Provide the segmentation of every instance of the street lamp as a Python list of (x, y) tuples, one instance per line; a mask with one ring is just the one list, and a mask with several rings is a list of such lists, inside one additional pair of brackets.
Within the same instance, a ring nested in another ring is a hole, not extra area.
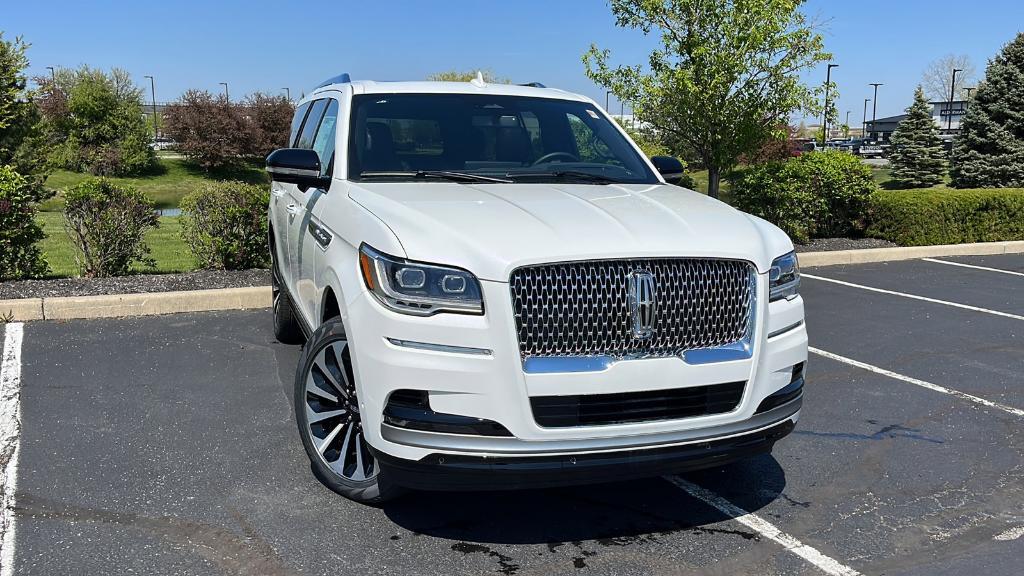
[(286, 87), (285, 87), (282, 89), (286, 91), (286, 97), (290, 103), (291, 101), (290, 92), (290, 88)]
[(153, 120), (154, 132), (154, 141), (158, 136), (158, 129), (157, 108), (155, 94), (155, 82), (154, 77), (150, 75), (147, 75), (143, 77), (150, 79), (151, 83), (152, 105)]
[(872, 102), (873, 112), (872, 120), (873, 124), (873, 128), (876, 121), (877, 105), (877, 99), (878, 87), (885, 84), (879, 83), (870, 83), (869, 85), (874, 86), (874, 94)]
[(973, 87), (965, 87), (964, 90), (966, 93), (965, 110), (969, 107), (969, 103), (971, 98), (971, 93), (977, 89)]
[(952, 117), (952, 106), (953, 100), (955, 96), (955, 82), (957, 73), (964, 71), (960, 69), (953, 68), (952, 73), (951, 90), (948, 108), (947, 109), (947, 131), (951, 131)]
[(848, 110), (846, 113), (845, 128), (846, 126), (846, 134), (848, 137), (849, 129), (849, 118), (851, 111)]
[(610, 96), (612, 92), (612, 91), (608, 90), (610, 91), (606, 91), (606, 104), (605, 108), (606, 112), (610, 113)]
[[(864, 98), (864, 106), (862, 122), (862, 133), (861, 138), (865, 140), (867, 136), (866, 125), (866, 111), (868, 103), (873, 100), (869, 98)], [(873, 119), (873, 130), (876, 129), (874, 125), (875, 121)]]
[(833, 64), (829, 63), (827, 69), (827, 73), (825, 87), (825, 106), (823, 115), (822, 130), (822, 144), (824, 147), (828, 134), (828, 116), (830, 105), (829, 99), (830, 77), (832, 68), (840, 66), (837, 64)]
[(55, 71), (54, 67), (50, 66), (47, 66), (46, 69), (48, 69), (51, 73), (51, 80), (55, 87)]
[(226, 100), (230, 103), (230, 99), (228, 89), (228, 83), (224, 82), (220, 82), (220, 84), (225, 87), (224, 88)]

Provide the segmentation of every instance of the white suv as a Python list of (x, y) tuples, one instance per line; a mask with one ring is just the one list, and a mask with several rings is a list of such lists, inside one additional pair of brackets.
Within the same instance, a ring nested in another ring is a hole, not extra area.
[(362, 502), (380, 502), (404, 488), (461, 490), (518, 488), (636, 478), (718, 465), (767, 451), (793, 428), (799, 416), (807, 344), (797, 262), (790, 239), (775, 226), (698, 193), (666, 183), (681, 176), (681, 163), (665, 156), (649, 160), (599, 106), (588, 98), (535, 84), (524, 86), (469, 83), (351, 81), (346, 74), (320, 85), (298, 105), (288, 148), (275, 151), (266, 161), (273, 180), (269, 213), (274, 285), (274, 328), (279, 341), (305, 344), (296, 376), (294, 406), (303, 445), (320, 480), (341, 494)]

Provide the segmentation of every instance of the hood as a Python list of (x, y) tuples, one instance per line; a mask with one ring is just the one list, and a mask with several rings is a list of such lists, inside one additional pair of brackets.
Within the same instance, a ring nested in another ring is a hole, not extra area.
[(486, 280), (507, 282), (512, 270), (523, 265), (574, 260), (663, 257), (707, 257), (739, 259), (753, 262), (761, 273), (768, 269), (773, 258), (793, 249), (790, 241), (779, 229), (699, 193), (668, 185), (510, 184), (402, 183), (362, 183), (350, 185), (349, 196), (387, 224), (395, 233), (409, 259), (461, 267)]

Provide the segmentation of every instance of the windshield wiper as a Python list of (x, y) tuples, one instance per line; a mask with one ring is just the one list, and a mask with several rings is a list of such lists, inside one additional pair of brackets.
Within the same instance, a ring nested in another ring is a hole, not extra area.
[(382, 171), (360, 172), (360, 178), (403, 178), (426, 179), (440, 179), (461, 182), (512, 183), (510, 179), (485, 176), (462, 172), (438, 170), (420, 170), (418, 171)]
[(528, 173), (510, 173), (506, 174), (507, 177), (514, 178), (520, 177), (525, 178), (542, 178), (553, 177), (559, 179), (572, 179), (581, 180), (605, 184), (618, 183), (622, 183), (622, 181), (608, 176), (589, 172), (573, 170), (559, 170), (559, 171)]

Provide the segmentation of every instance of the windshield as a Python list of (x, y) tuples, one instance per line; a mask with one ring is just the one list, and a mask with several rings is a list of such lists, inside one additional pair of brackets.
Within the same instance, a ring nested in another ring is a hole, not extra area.
[(350, 178), (356, 180), (385, 180), (444, 179), (460, 182), (575, 182), (598, 185), (612, 183), (658, 183), (657, 178), (619, 130), (590, 104), (582, 102), (524, 97), (465, 94), (373, 94), (353, 97), (349, 156)]

